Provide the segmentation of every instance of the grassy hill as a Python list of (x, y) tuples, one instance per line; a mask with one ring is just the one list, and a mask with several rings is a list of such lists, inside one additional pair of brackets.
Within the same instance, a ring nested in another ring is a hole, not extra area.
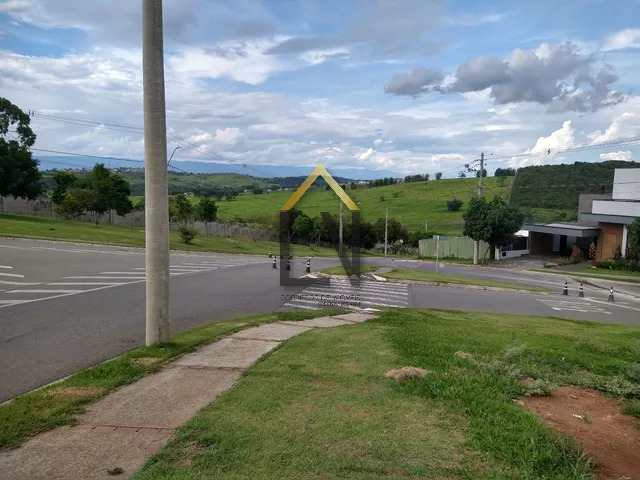
[(578, 200), (580, 193), (611, 193), (613, 184), (614, 170), (618, 168), (640, 168), (640, 162), (607, 161), (597, 163), (577, 162), (573, 164), (534, 166), (519, 169), (515, 178), (511, 195), (511, 203), (523, 208), (533, 220), (541, 221), (562, 220), (572, 220), (577, 218)]
[[(348, 189), (347, 193), (361, 209), (361, 219), (374, 222), (380, 217), (384, 217), (386, 208), (389, 208), (389, 216), (397, 219), (411, 231), (425, 230), (425, 220), (428, 220), (428, 228), (444, 234), (456, 235), (461, 233), (463, 225), (462, 214), (468, 202), (477, 192), (477, 178), (435, 180), (371, 188), (363, 187), (355, 189)], [(239, 221), (249, 223), (262, 223), (269, 217), (275, 215), (293, 193), (293, 190), (264, 193), (260, 195), (240, 195), (235, 200), (218, 202), (219, 207), (218, 214), (221, 219)], [(296, 206), (313, 218), (324, 211), (337, 214), (339, 207), (339, 200), (333, 191), (327, 191), (322, 188), (311, 188), (302, 198)], [(485, 196), (492, 199), (495, 195), (505, 196), (513, 177), (491, 177), (485, 179)], [(457, 198), (465, 202), (461, 210), (457, 212), (447, 212), (446, 207), (446, 200)]]

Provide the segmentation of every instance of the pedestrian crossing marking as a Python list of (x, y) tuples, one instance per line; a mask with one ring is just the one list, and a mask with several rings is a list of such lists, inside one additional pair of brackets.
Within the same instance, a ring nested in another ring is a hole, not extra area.
[(347, 280), (331, 278), (328, 285), (326, 281), (313, 283), (298, 294), (294, 295), (282, 305), (286, 307), (313, 310), (329, 307), (338, 307), (356, 310), (373, 309), (373, 307), (405, 307), (409, 305), (408, 285), (399, 283), (385, 284), (380, 284), (374, 281), (361, 281), (359, 286), (354, 286)]

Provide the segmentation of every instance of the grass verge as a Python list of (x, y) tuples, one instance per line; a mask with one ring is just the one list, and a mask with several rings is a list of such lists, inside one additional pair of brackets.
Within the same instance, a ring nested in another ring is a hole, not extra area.
[[(77, 221), (45, 218), (33, 216), (0, 213), (0, 236), (11, 237), (113, 245), (121, 246), (144, 247), (145, 243), (145, 236), (144, 229), (139, 227), (100, 225)], [(257, 241), (246, 239), (214, 236), (198, 235), (190, 245), (182, 243), (177, 232), (170, 232), (170, 249), (177, 250), (242, 254), (262, 254), (267, 255), (270, 249), (276, 254), (280, 248), (278, 242)], [(312, 256), (337, 257), (335, 249), (294, 244), (292, 249), (295, 256)]]
[[(640, 272), (627, 272), (603, 269), (596, 269), (584, 268), (586, 269), (574, 270), (559, 270), (555, 271), (551, 269), (534, 269), (534, 271), (576, 277), (595, 278), (599, 279), (621, 281), (640, 284)], [(607, 272), (605, 273), (598, 273), (600, 272)]]
[[(296, 478), (385, 479), (389, 478), (472, 479), (592, 479), (594, 466), (573, 440), (551, 432), (539, 419), (513, 402), (516, 397), (541, 391), (546, 384), (569, 384), (594, 387), (623, 399), (640, 398), (640, 381), (628, 377), (629, 367), (640, 354), (640, 328), (548, 318), (414, 309), (384, 310), (378, 319), (362, 324), (308, 332), (293, 339), (248, 370), (237, 386), (200, 411), (137, 475), (137, 479), (173, 478), (244, 479)], [(384, 376), (388, 370), (409, 365), (430, 371), (424, 378), (398, 383)]]
[[(330, 267), (323, 270), (321, 272), (326, 274), (333, 275), (346, 275), (345, 271), (342, 265), (337, 265), (339, 266)], [(373, 272), (381, 267), (374, 265), (360, 265), (360, 272), (363, 273)]]
[(436, 273), (420, 270), (416, 270), (401, 268), (394, 268), (391, 272), (378, 274), (381, 276), (390, 279), (408, 280), (419, 281), (435, 282), (447, 284), (455, 284), (479, 286), (503, 288), (508, 289), (513, 289), (543, 292), (548, 290), (534, 287), (494, 281), (477, 278), (472, 278), (456, 275)]
[(247, 327), (280, 320), (300, 320), (340, 312), (341, 310), (319, 310), (310, 312), (279, 312), (238, 318), (233, 320), (199, 326), (175, 335), (172, 343), (148, 347), (144, 346), (130, 351), (111, 360), (83, 370), (56, 384), (20, 396), (0, 406), (0, 450), (18, 444), (28, 437), (56, 427), (74, 422), (74, 416), (85, 405), (95, 401), (118, 387), (134, 382), (143, 376), (159, 369), (161, 365), (200, 346), (211, 342), (224, 335), (229, 334)]

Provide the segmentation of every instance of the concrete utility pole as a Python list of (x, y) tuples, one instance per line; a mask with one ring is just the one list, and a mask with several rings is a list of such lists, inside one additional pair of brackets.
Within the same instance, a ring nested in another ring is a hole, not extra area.
[(339, 207), (339, 254), (343, 254), (343, 203), (341, 199), (338, 201), (340, 202)]
[[(484, 157), (484, 153), (481, 153), (480, 164), (479, 176), (478, 191), (477, 195), (479, 200), (482, 198), (483, 184)], [(473, 260), (474, 265), (478, 265), (479, 249), (479, 241), (475, 240), (474, 243), (474, 262)]]
[(143, 0), (143, 73), (145, 164), (145, 207), (146, 283), (146, 345), (170, 342), (169, 276), (169, 237), (166, 120), (164, 80), (162, 0)]
[(386, 208), (385, 221), (385, 241), (384, 254), (385, 258), (387, 258), (387, 254), (388, 236), (388, 208)]

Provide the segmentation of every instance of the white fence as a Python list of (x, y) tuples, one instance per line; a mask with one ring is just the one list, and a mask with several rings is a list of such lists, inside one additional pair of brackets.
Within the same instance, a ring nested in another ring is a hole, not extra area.
[[(55, 206), (49, 199), (41, 198), (31, 201), (25, 199), (9, 197), (0, 197), (0, 212), (29, 215), (51, 218), (57, 218)], [(246, 238), (254, 240), (276, 240), (277, 236), (264, 229), (241, 225), (229, 222), (213, 222), (208, 224), (208, 235), (241, 238)], [(123, 216), (119, 216), (114, 213), (100, 216), (97, 223), (121, 226), (145, 227), (145, 216), (144, 211), (133, 211)], [(201, 222), (194, 222), (192, 227), (202, 234), (206, 234), (205, 225)], [(78, 218), (79, 221), (94, 222), (94, 217), (88, 213)], [(179, 225), (172, 223), (170, 226), (171, 230), (177, 230)]]

